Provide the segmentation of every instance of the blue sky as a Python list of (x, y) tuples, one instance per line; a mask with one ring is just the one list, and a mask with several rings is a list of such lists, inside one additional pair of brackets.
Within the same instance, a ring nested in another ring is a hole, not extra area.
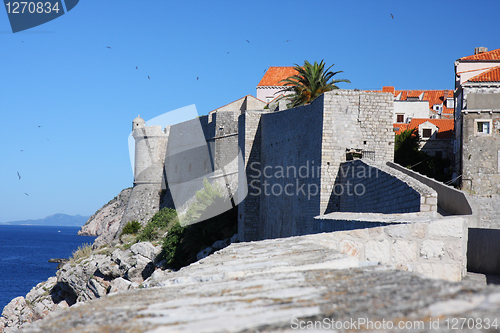
[(83, 0), (72, 11), (50, 22), (23, 32), (12, 34), (6, 12), (0, 10), (1, 61), (0, 66), (0, 139), (0, 222), (40, 218), (57, 213), (90, 215), (125, 188), (132, 185), (133, 177), (128, 154), (127, 140), (133, 119), (139, 114), (147, 120), (169, 111), (194, 104), (201, 115), (248, 94), (255, 95), (256, 86), (269, 66), (290, 66), (324, 59), (327, 64), (335, 64), (332, 70), (344, 70), (338, 77), (350, 79), (351, 84), (341, 84), (340, 88), (377, 90), (386, 85), (394, 85), (398, 89), (454, 89), (454, 60), (472, 54), (475, 47), (500, 48), (500, 1), (288, 1), (284, 2), (247, 1)]

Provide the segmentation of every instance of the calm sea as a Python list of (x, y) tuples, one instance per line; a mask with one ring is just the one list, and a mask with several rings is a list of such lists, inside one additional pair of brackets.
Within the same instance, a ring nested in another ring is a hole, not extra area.
[(95, 237), (77, 236), (79, 227), (28, 226), (22, 226), (0, 225), (0, 312), (14, 297), (24, 296), (37, 284), (56, 274), (58, 263), (47, 263), (50, 258), (69, 258), (78, 247), (85, 243), (93, 243)]

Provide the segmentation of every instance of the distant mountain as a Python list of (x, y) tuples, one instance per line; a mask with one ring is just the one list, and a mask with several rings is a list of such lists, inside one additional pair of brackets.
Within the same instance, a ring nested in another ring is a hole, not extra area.
[(86, 216), (77, 215), (73, 216), (64, 214), (56, 214), (49, 216), (42, 219), (34, 220), (29, 220), (8, 222), (0, 223), (6, 225), (24, 225), (57, 226), (73, 226), (78, 227), (83, 226), (90, 217)]

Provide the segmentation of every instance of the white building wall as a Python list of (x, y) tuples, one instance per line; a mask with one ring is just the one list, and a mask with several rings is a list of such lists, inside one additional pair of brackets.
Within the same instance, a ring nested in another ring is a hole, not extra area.
[(397, 121), (397, 115), (404, 114), (404, 122), (409, 122), (410, 118), (429, 118), (430, 116), (429, 105), (429, 101), (394, 101), (394, 105), (393, 122), (396, 123)]

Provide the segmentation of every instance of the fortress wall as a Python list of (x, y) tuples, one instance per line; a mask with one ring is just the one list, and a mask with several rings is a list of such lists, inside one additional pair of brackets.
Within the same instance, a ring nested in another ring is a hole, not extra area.
[(309, 105), (263, 115), (261, 124), (262, 132), (260, 167), (253, 169), (248, 180), (257, 180), (260, 184), (257, 191), (253, 186), (249, 190), (249, 196), (260, 193), (260, 216), (259, 235), (260, 239), (294, 236), (312, 233), (313, 217), (319, 214), (319, 205), (321, 150), (323, 119), (323, 97), (321, 96)]
[(342, 163), (337, 178), (334, 188), (333, 193), (338, 195), (339, 211), (344, 212), (375, 213), (387, 213), (385, 214), (420, 212), (425, 212), (435, 217), (437, 210), (437, 195), (436, 191), (401, 172), (387, 166), (372, 162), (368, 160), (355, 160)]
[[(315, 228), (317, 232), (326, 232), (324, 241), (332, 248), (362, 261), (376, 262), (393, 265), (397, 269), (420, 273), (427, 277), (443, 279), (453, 281), (460, 281), (467, 271), (467, 218), (458, 216), (446, 217), (439, 220), (416, 216), (411, 214), (395, 215), (381, 214), (377, 217), (372, 214), (331, 213), (317, 218)], [(391, 225), (369, 227), (368, 224), (377, 224), (372, 220), (382, 221), (386, 220)], [(358, 225), (355, 230), (337, 231), (339, 226)]]
[(393, 94), (381, 93), (375, 93), (347, 90), (334, 90), (324, 94), (324, 111), (321, 171), (322, 171), (321, 192), (321, 214), (339, 210), (338, 197), (332, 193), (334, 183), (336, 182), (340, 164), (346, 161), (346, 150), (356, 149), (371, 152), (369, 156), (378, 162), (393, 161), (394, 153), (394, 138), (392, 118), (393, 114)]
[(241, 167), (239, 177), (239, 186), (243, 186), (247, 180), (249, 193), (245, 199), (238, 205), (238, 231), (239, 239), (245, 241), (253, 241), (259, 239), (260, 207), (260, 197), (250, 194), (253, 178), (249, 177), (255, 172), (250, 169), (250, 165), (255, 162), (260, 162), (261, 158), (261, 117), (266, 111), (248, 111), (238, 117), (238, 144), (243, 156), (244, 165), (239, 167)]

